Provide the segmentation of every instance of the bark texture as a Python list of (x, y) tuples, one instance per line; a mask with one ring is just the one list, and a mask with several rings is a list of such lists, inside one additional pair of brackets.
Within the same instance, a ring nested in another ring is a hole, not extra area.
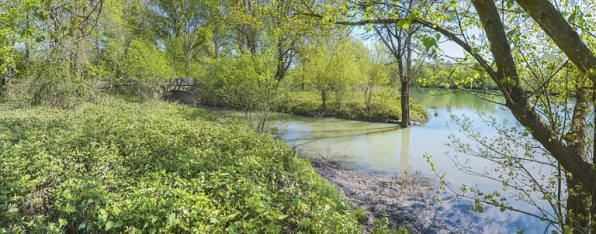
[[(570, 172), (571, 177), (567, 179), (568, 185), (579, 194), (569, 193), (568, 205), (567, 209), (573, 213), (574, 219), (568, 218), (565, 223), (571, 224), (572, 220), (574, 225), (581, 227), (588, 227), (589, 211), (582, 199), (596, 189), (596, 175), (591, 168), (591, 164), (585, 161), (584, 145), (585, 137), (583, 133), (578, 135), (579, 139), (575, 142), (567, 142), (532, 108), (521, 84), (506, 35), (496, 7), (493, 1), (473, 0), (476, 9), (489, 39), (492, 53), (497, 65), (497, 72), (491, 76), (506, 98), (506, 104), (520, 123), (529, 128), (534, 138), (540, 142), (561, 164), (566, 171)], [(576, 111), (573, 126), (577, 132), (585, 132), (585, 116), (578, 116)], [(589, 66), (589, 56), (580, 50), (568, 51), (574, 55), (568, 57), (578, 59), (582, 56), (587, 56), (586, 60), (582, 58), (578, 66)], [(568, 34), (564, 27), (559, 31), (545, 30), (556, 42), (562, 34)], [(549, 20), (545, 20), (546, 23), (538, 22), (543, 28), (548, 24), (547, 28), (562, 26)], [(578, 101), (580, 106), (577, 110), (582, 111), (581, 106), (586, 104), (581, 100), (588, 99), (581, 94)], [(549, 17), (554, 16), (547, 9), (546, 13), (539, 13), (540, 17)], [(528, 10), (532, 16), (537, 14), (531, 10)], [(570, 39), (576, 45), (582, 43)], [(568, 45), (568, 41), (564, 43), (558, 42), (562, 44)], [(537, 9), (546, 9), (541, 6)]]
[(475, 6), (486, 32), (497, 67), (497, 71), (493, 73), (489, 73), (494, 82), (496, 83), (506, 99), (506, 106), (510, 109), (517, 120), (531, 131), (533, 137), (543, 145), (561, 165), (583, 184), (588, 191), (594, 191), (596, 188), (596, 174), (592, 169), (591, 164), (584, 161), (582, 157), (569, 148), (563, 138), (547, 123), (543, 119), (534, 109), (530, 104), (519, 79), (514, 61), (510, 51), (510, 47), (507, 41), (506, 35), (496, 7), (493, 1), (473, 0)]
[[(559, 11), (552, 5), (550, 1), (544, 0), (515, 0), (539, 25), (557, 45), (582, 72), (587, 72), (591, 68), (596, 68), (596, 58), (593, 53), (581, 39), (578, 34), (563, 17)], [(592, 81), (596, 81), (596, 76), (591, 76)]]

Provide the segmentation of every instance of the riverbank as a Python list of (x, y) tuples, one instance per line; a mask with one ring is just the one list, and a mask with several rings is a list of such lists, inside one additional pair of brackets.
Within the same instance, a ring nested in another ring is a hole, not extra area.
[[(273, 110), (279, 112), (311, 117), (331, 117), (340, 119), (387, 123), (401, 123), (401, 113), (400, 98), (393, 88), (383, 87), (373, 93), (368, 101), (368, 106), (363, 94), (356, 92), (347, 94), (339, 101), (330, 98), (324, 106), (320, 94), (314, 91), (305, 91), (297, 90), (284, 93), (279, 95), (273, 106)], [(410, 125), (419, 125), (427, 120), (427, 113), (424, 107), (411, 100), (410, 111)]]
[[(339, 103), (336, 99), (328, 100), (324, 108), (320, 96), (315, 91), (289, 91), (279, 95), (275, 99), (271, 101), (269, 111), (308, 117), (322, 117), (371, 122), (401, 124), (401, 109), (399, 97), (392, 89), (383, 86), (382, 91), (379, 91), (372, 95), (368, 106), (365, 102), (364, 96), (352, 93), (343, 98)], [(419, 125), (423, 124), (427, 121), (428, 115), (425, 108), (411, 99), (410, 112), (410, 120), (409, 125)], [(219, 107), (226, 107), (240, 110), (243, 108), (223, 103), (213, 103), (207, 100), (200, 100), (196, 103), (206, 108)], [(187, 103), (180, 100), (173, 100), (182, 103)]]
[(338, 189), (343, 197), (351, 201), (354, 205), (363, 209), (368, 218), (360, 223), (365, 226), (367, 231), (371, 232), (375, 225), (375, 220), (382, 220), (387, 217), (387, 224), (391, 229), (395, 224), (396, 230), (400, 227), (408, 229), (410, 233), (484, 233), (488, 231), (492, 233), (502, 233), (498, 230), (488, 230), (475, 222), (478, 220), (477, 214), (472, 212), (462, 212), (461, 208), (471, 204), (467, 201), (455, 199), (449, 202), (437, 202), (436, 198), (450, 196), (445, 192), (436, 188), (436, 180), (418, 174), (384, 175), (376, 175), (357, 171), (345, 168), (336, 163), (324, 161), (302, 152), (301, 156), (309, 159), (317, 172), (324, 178)]

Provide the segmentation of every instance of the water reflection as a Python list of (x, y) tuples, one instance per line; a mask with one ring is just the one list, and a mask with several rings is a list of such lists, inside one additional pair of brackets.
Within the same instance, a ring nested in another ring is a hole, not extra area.
[(401, 130), (401, 148), (399, 157), (400, 159), (399, 167), (401, 173), (406, 173), (408, 172), (410, 168), (409, 163), (409, 152), (410, 132), (411, 128), (408, 128)]

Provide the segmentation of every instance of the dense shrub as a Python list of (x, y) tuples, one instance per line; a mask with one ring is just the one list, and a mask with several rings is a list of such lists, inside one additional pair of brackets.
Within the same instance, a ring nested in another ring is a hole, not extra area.
[(174, 232), (237, 232), (241, 230), (258, 233), (300, 232), (313, 233), (360, 232), (351, 204), (340, 197), (338, 192), (313, 171), (309, 162), (295, 157), (295, 153), (283, 144), (266, 135), (258, 134), (244, 125), (215, 120), (200, 109), (185, 108), (159, 102), (139, 104), (108, 99), (100, 100), (100, 104), (84, 104), (70, 110), (45, 108), (20, 109), (0, 113), (0, 231), (37, 233), (42, 232)]

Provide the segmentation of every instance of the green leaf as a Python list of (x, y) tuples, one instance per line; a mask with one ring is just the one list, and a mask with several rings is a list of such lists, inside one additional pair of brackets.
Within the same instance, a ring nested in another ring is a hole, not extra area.
[(238, 233), (238, 229), (236, 225), (235, 224), (231, 224), (226, 228), (226, 232), (227, 231), (231, 233)]
[(432, 48), (432, 47), (437, 46), (437, 42), (435, 38), (429, 37), (427, 37), (423, 39), (423, 44), (427, 52), (428, 51)]
[(476, 48), (472, 48), (472, 54), (474, 54), (474, 55), (478, 53), (479, 52), (479, 48), (475, 47)]
[(122, 220), (118, 220), (114, 226), (114, 228), (117, 228), (122, 226), (123, 225), (123, 221)]
[(67, 220), (63, 219), (64, 218), (59, 218), (59, 223), (60, 227), (65, 226), (67, 224)]
[(176, 217), (175, 214), (171, 213), (170, 215), (169, 213), (168, 219), (170, 223), (170, 224), (174, 224), (175, 222)]
[(289, 216), (287, 215), (282, 215), (284, 214), (278, 216), (279, 221), (280, 220), (282, 220), (286, 218), (287, 217)]
[(411, 23), (407, 22), (402, 25), (402, 29), (404, 29), (404, 30), (409, 28), (410, 24)]
[(110, 221), (108, 221), (105, 226), (105, 231), (107, 231), (111, 229), (114, 225), (114, 222)]
[(86, 227), (86, 223), (81, 223), (78, 228), (78, 230), (80, 230)]
[(69, 214), (75, 212), (76, 210), (76, 206), (72, 204), (68, 203), (67, 204), (67, 205), (65, 209), (63, 210)]
[(568, 21), (570, 22), (574, 21), (577, 15), (576, 12), (574, 12), (568, 17)]
[(406, 20), (399, 20), (396, 25), (399, 28), (404, 29), (404, 30), (408, 28), (410, 24), (410, 22)]

